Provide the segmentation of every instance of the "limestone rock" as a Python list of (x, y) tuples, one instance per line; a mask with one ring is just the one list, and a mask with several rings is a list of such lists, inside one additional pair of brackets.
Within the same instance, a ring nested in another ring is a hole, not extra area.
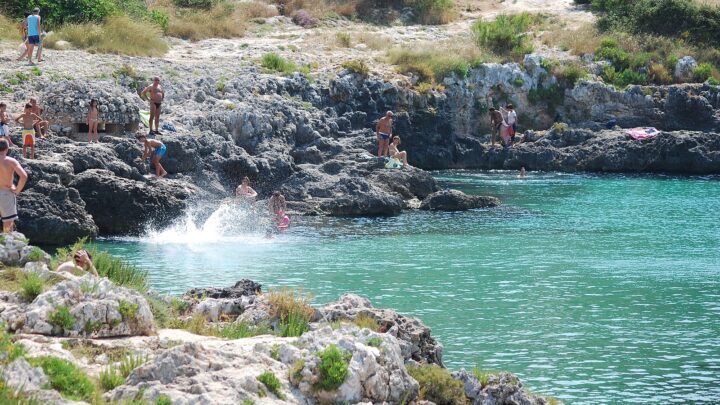
[(500, 204), (499, 200), (495, 197), (481, 196), (475, 196), (469, 195), (457, 190), (442, 190), (430, 195), (423, 200), (420, 206), (421, 210), (461, 211), (472, 209), (494, 207)]
[(8, 365), (4, 367), (0, 368), (0, 374), (5, 383), (5, 385), (13, 389), (25, 391), (35, 391), (39, 390), (49, 383), (49, 380), (40, 367), (33, 368), (25, 359), (19, 358)]
[[(31, 303), (24, 307), (24, 323), (19, 330), (25, 333), (66, 336), (81, 336), (104, 337), (145, 335), (154, 331), (153, 318), (146, 300), (136, 291), (116, 286), (106, 278), (97, 278), (89, 274), (82, 277), (74, 277), (55, 285), (47, 291), (41, 294)], [(57, 318), (58, 311), (64, 308), (69, 312), (68, 320), (63, 324)], [(6, 311), (2, 311), (0, 318), (6, 319)]]
[(680, 81), (688, 81), (692, 79), (694, 70), (698, 65), (695, 59), (691, 56), (685, 56), (680, 58), (676, 64), (674, 73), (676, 78)]
[(477, 377), (473, 374), (462, 369), (457, 372), (452, 373), (454, 378), (463, 382), (466, 396), (471, 400), (473, 405), (517, 404), (518, 405), (547, 405), (548, 401), (543, 397), (529, 393), (523, 389), (523, 383), (516, 375), (507, 372), (493, 373), (488, 374), (488, 380), (486, 385), (481, 384)]

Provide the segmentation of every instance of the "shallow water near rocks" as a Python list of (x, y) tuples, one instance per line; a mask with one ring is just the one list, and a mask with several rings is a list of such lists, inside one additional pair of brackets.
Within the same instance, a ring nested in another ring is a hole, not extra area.
[(264, 238), (267, 223), (246, 210), (224, 207), (199, 226), (189, 218), (170, 229), (149, 233), (147, 237), (103, 240), (97, 244), (150, 271), (151, 286), (163, 292), (177, 294), (192, 287), (230, 285), (240, 278), (251, 278), (268, 287), (284, 285), (304, 287), (320, 303), (336, 299), (342, 292), (355, 292), (370, 297), (373, 304), (420, 317), (444, 345), (446, 366), (513, 371), (521, 376), (529, 389), (558, 397), (569, 403), (720, 403), (720, 178), (534, 173), (521, 180), (512, 172), (436, 172), (441, 184), (476, 194), (498, 195), (503, 202), (502, 208), (458, 213), (407, 213), (398, 217), (373, 219), (293, 218), (290, 230), (269, 240)]

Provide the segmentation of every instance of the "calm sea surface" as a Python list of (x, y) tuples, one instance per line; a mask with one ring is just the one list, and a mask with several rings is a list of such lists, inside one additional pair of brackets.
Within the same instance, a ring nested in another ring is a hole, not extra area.
[(471, 193), (499, 196), (504, 204), (500, 208), (459, 213), (408, 213), (395, 218), (369, 219), (293, 218), (290, 230), (271, 240), (264, 239), (266, 225), (252, 214), (226, 205), (200, 225), (189, 218), (171, 229), (149, 232), (147, 237), (105, 240), (97, 244), (148, 270), (153, 288), (176, 295), (192, 287), (230, 285), (240, 278), (251, 278), (267, 286), (301, 286), (314, 293), (318, 303), (334, 300), (343, 292), (355, 292), (369, 297), (376, 306), (393, 308), (422, 319), (444, 345), (446, 366), (454, 368), (478, 366), (490, 370), (509, 370), (520, 375), (530, 389), (558, 397), (569, 403), (720, 403), (720, 177), (699, 178), (533, 173), (521, 181), (513, 172), (436, 172), (441, 184)]

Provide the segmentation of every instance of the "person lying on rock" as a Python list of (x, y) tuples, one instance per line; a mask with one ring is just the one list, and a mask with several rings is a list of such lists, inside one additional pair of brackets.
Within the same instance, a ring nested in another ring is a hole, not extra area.
[[(160, 77), (155, 76), (151, 85), (147, 86), (141, 93), (140, 95), (143, 100), (150, 100), (149, 135), (155, 134), (160, 136), (159, 127), (159, 121), (161, 110), (161, 106), (164, 99), (164, 91), (160, 83)], [(155, 129), (153, 132), (153, 121), (155, 124)]]
[(137, 138), (143, 143), (144, 147), (143, 155), (140, 161), (144, 162), (149, 157), (151, 157), (151, 161), (155, 168), (157, 178), (158, 177), (163, 177), (168, 174), (160, 163), (160, 159), (166, 155), (167, 149), (163, 143), (154, 139), (147, 139), (146, 135), (141, 135)]
[(39, 120), (34, 126), (36, 131), (36, 135), (38, 135), (42, 138), (47, 138), (47, 132), (49, 128), (49, 121), (43, 120), (42, 115), (44, 109), (39, 106), (35, 98), (31, 98), (29, 103), (32, 107), (32, 113), (38, 116)]
[(250, 202), (254, 201), (257, 196), (257, 192), (250, 186), (250, 182), (249, 177), (245, 176), (242, 181), (241, 185), (238, 186), (235, 191), (236, 198), (245, 201)]
[(386, 115), (379, 120), (376, 129), (376, 134), (378, 141), (378, 157), (388, 156), (388, 144), (390, 139), (392, 135), (393, 113), (392, 111), (387, 111)]
[(21, 132), (23, 143), (22, 152), (25, 159), (27, 156), (27, 149), (30, 148), (30, 158), (35, 160), (35, 154), (36, 132), (35, 125), (42, 119), (32, 112), (32, 105), (28, 103), (25, 106), (24, 112), (17, 117), (16, 118), (16, 122), (22, 124), (22, 132)]
[[(10, 233), (13, 229), (14, 221), (18, 218), (17, 211), (16, 197), (23, 189), (27, 180), (28, 175), (19, 163), (14, 159), (7, 156), (9, 145), (6, 140), (0, 138), (0, 216), (2, 220), (4, 233)], [(16, 186), (13, 182), (15, 173), (20, 178)]]
[(97, 277), (99, 277), (96, 268), (95, 268), (90, 255), (86, 250), (78, 250), (74, 255), (73, 260), (67, 261), (59, 265), (56, 270), (58, 272), (68, 272), (74, 274), (78, 271), (88, 272), (92, 274)]
[(407, 157), (407, 151), (399, 151), (397, 147), (400, 145), (401, 141), (399, 136), (394, 136), (392, 142), (389, 146), (389, 152), (391, 157), (398, 160), (401, 160), (405, 166), (408, 166)]

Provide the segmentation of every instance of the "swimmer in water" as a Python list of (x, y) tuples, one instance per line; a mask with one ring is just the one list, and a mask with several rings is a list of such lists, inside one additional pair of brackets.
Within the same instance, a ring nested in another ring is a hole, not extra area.
[(526, 176), (526, 171), (524, 167), (521, 167), (520, 172), (518, 176), (518, 178), (525, 178)]

